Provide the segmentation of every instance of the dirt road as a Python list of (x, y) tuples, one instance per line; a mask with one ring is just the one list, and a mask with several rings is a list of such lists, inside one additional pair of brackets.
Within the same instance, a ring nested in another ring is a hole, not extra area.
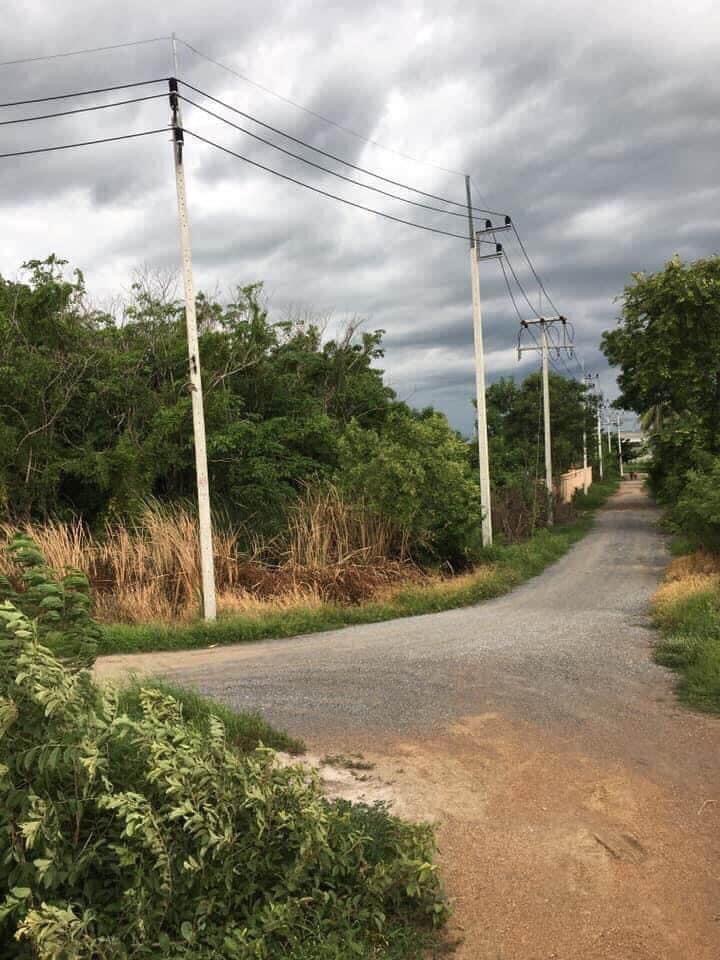
[(671, 676), (651, 662), (647, 604), (667, 559), (655, 512), (637, 483), (627, 483), (598, 518), (595, 529), (556, 565), (507, 596), (474, 608), (339, 631), (307, 638), (187, 653), (104, 658), (98, 669), (105, 676), (130, 667), (160, 673), (238, 707), (259, 709), (273, 721), (306, 738), (315, 753), (361, 753), (376, 764), (367, 791), (377, 787), (394, 796), (398, 813), (437, 819), (443, 870), (456, 907), (452, 933), (460, 940), (456, 960), (718, 960), (720, 956), (720, 720), (689, 713), (674, 702)]

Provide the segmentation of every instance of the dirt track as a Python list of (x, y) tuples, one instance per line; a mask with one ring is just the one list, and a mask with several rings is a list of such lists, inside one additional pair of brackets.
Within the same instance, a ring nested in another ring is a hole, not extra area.
[(444, 875), (457, 905), (453, 932), (461, 941), (456, 960), (716, 960), (720, 953), (720, 721), (686, 712), (673, 699), (670, 676), (650, 662), (647, 605), (667, 558), (655, 523), (657, 516), (637, 483), (628, 483), (600, 515), (595, 529), (555, 566), (507, 596), (475, 608), (350, 629), (308, 638), (188, 653), (105, 658), (98, 669), (105, 676), (129, 667), (163, 674), (237, 706), (258, 708), (270, 719), (305, 737), (317, 754), (361, 752), (377, 764), (366, 789), (378, 788), (395, 795), (398, 812), (437, 819)]

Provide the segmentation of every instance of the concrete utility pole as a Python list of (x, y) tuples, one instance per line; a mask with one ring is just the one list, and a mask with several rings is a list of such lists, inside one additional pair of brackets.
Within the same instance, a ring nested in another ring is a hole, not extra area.
[(583, 436), (583, 465), (584, 473), (583, 492), (587, 494), (590, 484), (588, 480), (588, 458), (587, 435), (588, 405), (589, 407), (588, 398), (590, 389), (593, 384), (594, 378), (592, 374), (588, 374), (584, 372), (584, 363), (582, 364), (583, 374), (583, 383), (585, 388), (584, 403)]
[(548, 495), (548, 524), (552, 525), (554, 521), (553, 510), (553, 487), (550, 412), (549, 377), (549, 355), (547, 325), (545, 321), (541, 321), (542, 371), (543, 399), (544, 434), (546, 484)]
[(617, 445), (620, 477), (624, 478), (624, 468), (621, 441), (621, 416), (619, 412), (616, 416), (617, 432)]
[[(549, 354), (550, 346), (548, 328), (555, 323), (561, 323), (563, 330), (563, 343), (552, 344), (552, 349), (556, 350), (559, 356), (562, 350), (572, 353), (572, 344), (567, 340), (566, 329), (567, 319), (562, 316), (548, 318), (539, 317), (531, 320), (522, 320), (518, 342), (518, 358), (524, 350), (541, 351), (542, 368), (543, 406), (545, 462), (545, 481), (548, 497), (548, 525), (552, 525), (554, 520), (554, 493), (552, 467), (550, 404), (549, 383)], [(535, 340), (535, 346), (522, 346), (521, 341), (522, 329), (529, 329), (533, 325), (540, 325), (541, 339), (539, 346)]]
[[(203, 398), (189, 224), (187, 209), (183, 157), (184, 137), (176, 76), (169, 80), (171, 120), (179, 224), (180, 242), (184, 287), (185, 311), (189, 361), (189, 387), (191, 395), (198, 507), (202, 598), (203, 615), (206, 620), (216, 620), (216, 601), (211, 514), (209, 490)], [(172, 39), (174, 67), (178, 66), (174, 34)]]
[(473, 321), (475, 369), (478, 448), (482, 518), (482, 546), (492, 546), (493, 538), (487, 421), (484, 355), (477, 238), (474, 229), (470, 177), (465, 176), (469, 229), (471, 282)]
[(598, 396), (597, 409), (597, 439), (598, 449), (599, 471), (601, 481), (604, 477), (603, 456), (602, 429), (601, 414), (601, 402)]

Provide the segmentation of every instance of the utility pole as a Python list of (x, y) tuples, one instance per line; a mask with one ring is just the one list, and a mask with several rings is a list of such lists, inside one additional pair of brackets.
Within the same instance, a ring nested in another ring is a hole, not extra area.
[(465, 176), (469, 233), (474, 344), (477, 426), (481, 503), (482, 511), (482, 546), (491, 546), (493, 541), (491, 498), (486, 402), (485, 371), (479, 272), (478, 243), (474, 228), (470, 176)]
[[(553, 344), (552, 349), (556, 350), (559, 356), (561, 350), (572, 353), (572, 344), (567, 340), (566, 327), (567, 321), (564, 315), (550, 318), (539, 317), (535, 320), (522, 320), (518, 342), (518, 359), (525, 350), (541, 351), (542, 367), (543, 406), (545, 461), (545, 482), (548, 498), (548, 525), (553, 525), (554, 492), (552, 466), (550, 405), (549, 380), (549, 356), (550, 346), (548, 332), (549, 327), (556, 323), (561, 323), (563, 330), (563, 339), (561, 344)], [(523, 329), (528, 329), (533, 325), (540, 325), (541, 339), (539, 346), (535, 340), (535, 346), (522, 346), (521, 337)]]
[[(179, 225), (180, 245), (183, 274), (186, 324), (189, 362), (189, 386), (191, 397), (198, 506), (201, 578), (203, 615), (206, 621), (216, 620), (216, 599), (211, 517), (202, 386), (189, 223), (187, 209), (183, 151), (184, 139), (177, 80), (175, 75), (169, 81), (169, 93)], [(174, 34), (172, 39), (174, 67), (177, 63)]]
[(616, 416), (617, 432), (617, 445), (619, 465), (619, 469), (621, 480), (624, 476), (624, 470), (621, 441), (621, 414), (618, 412)]
[(606, 434), (608, 455), (612, 454), (611, 434), (612, 424), (610, 416), (610, 412), (609, 407), (606, 400), (605, 408), (606, 422)]
[(583, 374), (583, 384), (585, 388), (583, 413), (584, 417), (583, 422), (583, 468), (584, 472), (583, 485), (583, 492), (587, 494), (590, 484), (588, 480), (588, 457), (587, 434), (588, 409), (589, 407), (589, 392), (594, 380), (593, 374), (584, 373), (584, 363), (582, 364)]
[(548, 522), (551, 526), (554, 522), (553, 509), (553, 487), (550, 412), (549, 377), (549, 359), (547, 325), (543, 320), (540, 325), (541, 329), (542, 365), (543, 405), (544, 429), (544, 442), (546, 485), (548, 496)]
[(596, 409), (597, 415), (597, 439), (598, 449), (599, 471), (600, 480), (602, 480), (604, 476), (603, 459), (602, 425), (601, 416), (601, 403), (599, 395)]

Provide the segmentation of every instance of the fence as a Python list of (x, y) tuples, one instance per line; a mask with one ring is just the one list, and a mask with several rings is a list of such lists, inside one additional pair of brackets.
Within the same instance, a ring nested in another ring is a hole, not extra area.
[(586, 468), (580, 468), (568, 471), (560, 476), (557, 494), (560, 502), (567, 503), (571, 501), (573, 496), (576, 491), (584, 488), (587, 473), (587, 483), (589, 486), (592, 482), (592, 466)]

